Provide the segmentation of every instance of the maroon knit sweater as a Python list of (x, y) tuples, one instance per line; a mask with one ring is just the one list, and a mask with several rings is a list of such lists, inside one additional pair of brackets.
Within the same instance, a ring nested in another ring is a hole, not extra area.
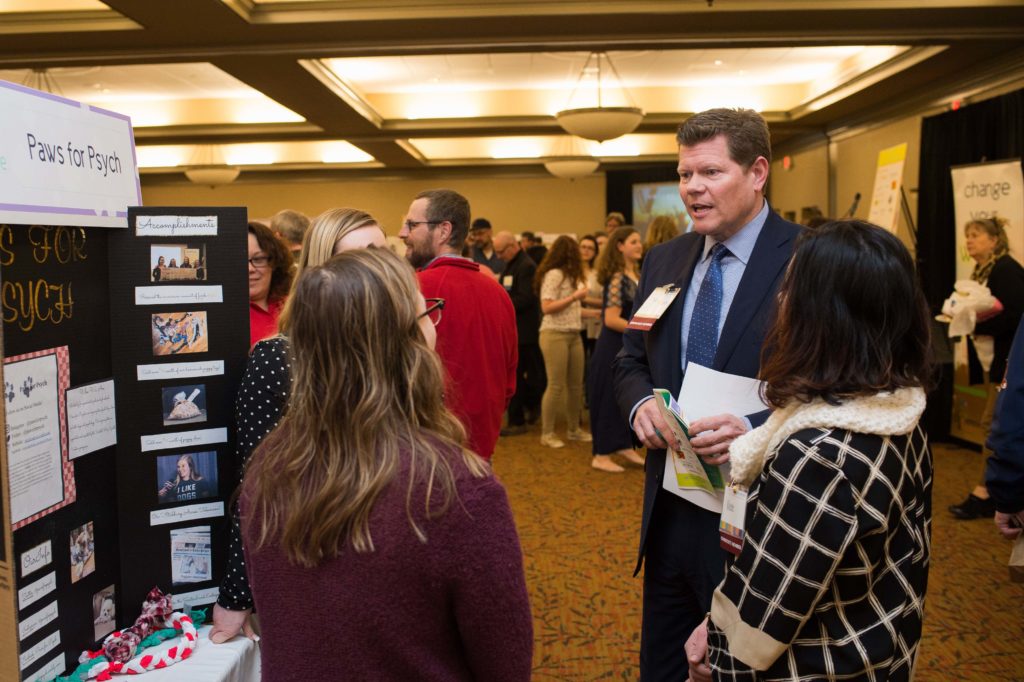
[(458, 501), (442, 517), (427, 521), (421, 519), (425, 487), (421, 484), (414, 494), (412, 509), (428, 538), (425, 544), (416, 538), (405, 512), (408, 470), (404, 468), (378, 499), (369, 519), (375, 551), (364, 554), (345, 548), (339, 556), (311, 569), (292, 565), (278, 546), (269, 545), (253, 550), (257, 529), (247, 513), (252, 507), (244, 496), (241, 501), (242, 525), (247, 567), (261, 626), (262, 679), (270, 682), (345, 679), (349, 680), (526, 681), (531, 677), (532, 625), (519, 542), (505, 490), (494, 477), (472, 478), (457, 455), (447, 454), (457, 476)]

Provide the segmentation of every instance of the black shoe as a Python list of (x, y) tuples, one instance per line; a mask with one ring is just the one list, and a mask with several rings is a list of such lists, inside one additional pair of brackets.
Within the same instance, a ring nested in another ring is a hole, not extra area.
[(511, 425), (507, 427), (500, 430), (499, 435), (503, 437), (508, 436), (522, 435), (527, 432), (527, 427), (524, 425)]
[(947, 507), (955, 519), (964, 520), (971, 520), (981, 518), (990, 518), (994, 517), (995, 511), (995, 503), (991, 498), (985, 499), (975, 496), (972, 492), (965, 500), (958, 504)]

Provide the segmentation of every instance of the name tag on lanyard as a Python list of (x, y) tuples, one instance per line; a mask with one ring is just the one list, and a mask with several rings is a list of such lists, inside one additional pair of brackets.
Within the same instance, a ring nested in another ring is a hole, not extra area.
[(720, 545), (724, 550), (738, 556), (743, 547), (744, 539), (745, 518), (747, 502), (747, 490), (735, 485), (730, 485), (725, 488), (722, 513), (719, 526), (720, 538)]
[(681, 289), (673, 284), (669, 284), (657, 288), (651, 293), (640, 308), (633, 316), (627, 325), (627, 329), (646, 331), (650, 330), (679, 294)]

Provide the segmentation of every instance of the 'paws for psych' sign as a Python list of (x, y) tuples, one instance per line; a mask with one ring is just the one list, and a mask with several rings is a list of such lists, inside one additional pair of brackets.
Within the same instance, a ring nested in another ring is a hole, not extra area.
[(134, 142), (130, 120), (122, 115), (0, 80), (0, 223), (127, 227), (127, 207), (141, 205), (141, 192), (135, 158)]

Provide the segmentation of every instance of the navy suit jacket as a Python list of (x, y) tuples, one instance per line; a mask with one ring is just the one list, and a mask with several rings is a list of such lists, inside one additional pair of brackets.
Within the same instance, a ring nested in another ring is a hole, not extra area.
[(1024, 509), (1024, 318), (1021, 318), (1009, 356), (1005, 379), (1005, 387), (999, 395), (987, 444), (994, 454), (988, 458), (985, 478), (986, 486), (999, 511), (1006, 513), (1015, 513)]
[[(657, 287), (673, 283), (682, 290), (655, 325), (647, 333), (628, 329), (623, 338), (623, 348), (615, 362), (616, 395), (620, 408), (626, 416), (640, 400), (652, 396), (653, 388), (666, 388), (676, 395), (682, 383), (681, 354), (681, 327), (685, 294), (704, 246), (704, 235), (688, 233), (656, 247), (645, 257), (641, 278), (634, 301), (634, 313)], [(724, 323), (712, 369), (752, 378), (758, 376), (761, 350), (766, 333), (775, 315), (777, 293), (797, 237), (802, 228), (783, 219), (774, 212), (770, 212), (757, 240)], [(655, 498), (661, 488), (666, 454), (664, 450), (649, 450), (647, 457), (640, 548), (636, 571), (641, 568), (646, 536)], [(764, 421), (765, 416), (750, 419), (755, 426)]]

